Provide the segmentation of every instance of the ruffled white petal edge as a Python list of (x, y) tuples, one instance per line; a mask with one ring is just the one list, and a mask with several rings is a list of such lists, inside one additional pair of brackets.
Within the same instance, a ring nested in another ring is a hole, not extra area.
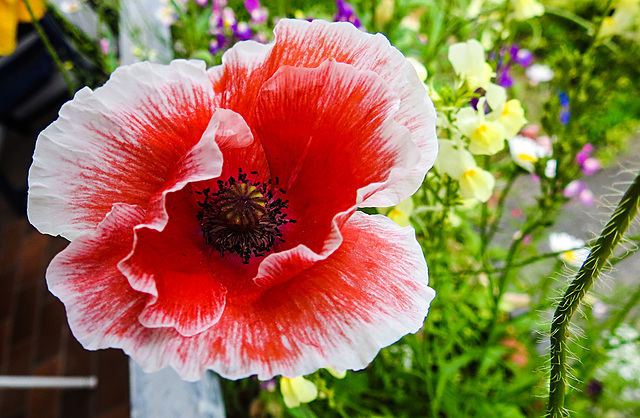
[[(206, 127), (213, 111), (214, 94), (203, 62), (177, 60), (168, 65), (151, 64), (146, 62), (118, 68), (104, 86), (93, 91), (88, 88), (81, 89), (73, 99), (61, 108), (59, 118), (41, 133), (38, 139), (29, 176), (28, 215), (31, 223), (42, 233), (61, 235), (71, 240), (88, 231), (93, 230), (115, 203), (136, 204), (146, 208), (146, 203), (162, 186), (172, 168), (199, 139)], [(189, 129), (193, 130), (186, 139), (183, 133)], [(160, 134), (148, 136), (149, 131)]]

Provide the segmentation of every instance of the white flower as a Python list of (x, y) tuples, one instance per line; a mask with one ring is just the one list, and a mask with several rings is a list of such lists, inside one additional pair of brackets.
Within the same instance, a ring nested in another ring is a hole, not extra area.
[(534, 0), (511, 0), (514, 4), (514, 16), (516, 20), (526, 20), (536, 16), (540, 16), (544, 14), (544, 6), (540, 3)]
[(60, 3), (60, 10), (64, 13), (73, 13), (78, 12), (81, 8), (82, 7), (81, 0), (67, 0)]
[(466, 42), (457, 43), (450, 46), (448, 53), (448, 58), (454, 68), (455, 73), (462, 79), (466, 81), (469, 89), (474, 90), (478, 88), (486, 88), (490, 85), (490, 80), (495, 74), (488, 63), (486, 63), (484, 50), (481, 44), (476, 39), (472, 39)]
[(569, 234), (564, 232), (562, 233), (551, 233), (549, 236), (549, 245), (552, 252), (562, 252), (559, 256), (559, 258), (568, 264), (574, 267), (581, 267), (588, 256), (590, 251), (588, 248), (584, 247), (585, 243), (584, 241)]
[(554, 73), (549, 66), (541, 64), (533, 64), (525, 70), (525, 74), (530, 81), (531, 85), (536, 85), (541, 82), (545, 82), (549, 81), (554, 78)]
[(557, 162), (555, 159), (551, 159), (547, 161), (547, 162), (544, 173), (547, 178), (555, 178), (556, 176), (557, 166)]
[(534, 140), (528, 137), (518, 135), (508, 141), (510, 153), (513, 160), (517, 165), (529, 172), (534, 172), (534, 164), (540, 159), (548, 156), (546, 149)]

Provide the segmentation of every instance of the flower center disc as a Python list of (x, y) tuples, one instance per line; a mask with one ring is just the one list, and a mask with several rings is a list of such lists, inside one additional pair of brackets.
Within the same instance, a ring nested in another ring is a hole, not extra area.
[[(264, 183), (247, 181), (247, 176), (240, 168), (238, 178), (231, 177), (225, 182), (218, 180), (218, 191), (212, 194), (208, 188), (196, 193), (204, 195), (204, 201), (197, 203), (202, 207), (197, 216), (206, 243), (213, 246), (224, 256), (225, 251), (241, 256), (243, 264), (247, 264), (252, 256), (257, 257), (263, 256), (272, 248), (276, 241), (284, 242), (280, 227), (288, 223), (295, 223), (295, 220), (287, 219), (287, 214), (281, 211), (287, 207), (288, 200), (274, 197), (271, 187), (271, 181)], [(284, 194), (284, 190), (276, 189)]]

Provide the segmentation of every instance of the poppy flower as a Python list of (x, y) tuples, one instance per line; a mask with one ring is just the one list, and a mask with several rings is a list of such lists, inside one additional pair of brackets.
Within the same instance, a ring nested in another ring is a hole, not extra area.
[(364, 34), (348, 23), (284, 20), (275, 27), (275, 43), (265, 45), (250, 41), (239, 43), (225, 53), (222, 65), (206, 70), (203, 62), (177, 60), (167, 65), (140, 63), (118, 68), (104, 86), (93, 91), (85, 87), (60, 109), (59, 118), (39, 135), (29, 178), (29, 220), (43, 233), (62, 235), (72, 241), (52, 262), (47, 271), (48, 288), (65, 303), (72, 333), (88, 349), (120, 347), (148, 372), (171, 365), (185, 380), (196, 380), (209, 368), (232, 380), (256, 374), (263, 381), (277, 375), (297, 377), (327, 366), (340, 370), (365, 368), (381, 348), (420, 328), (435, 292), (427, 286), (427, 265), (412, 229), (400, 227), (386, 217), (356, 211), (361, 207), (393, 206), (416, 191), (437, 155), (434, 108), (410, 63), (381, 35)]

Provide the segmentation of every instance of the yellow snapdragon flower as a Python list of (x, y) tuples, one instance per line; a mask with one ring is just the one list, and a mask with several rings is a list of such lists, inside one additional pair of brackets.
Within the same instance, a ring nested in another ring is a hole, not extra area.
[(459, 182), (460, 188), (460, 194), (463, 198), (470, 199), (475, 199), (482, 202), (488, 201), (492, 194), (495, 186), (495, 179), (492, 174), (482, 168), (478, 167), (472, 155), (466, 150), (462, 148), (456, 148), (452, 140), (441, 140), (439, 153), (435, 165), (437, 170), (448, 175)]
[(387, 214), (388, 217), (399, 225), (399, 226), (404, 227), (411, 225), (410, 218), (414, 210), (414, 206), (413, 199), (409, 197), (392, 208)]
[(294, 408), (299, 407), (303, 403), (307, 403), (316, 399), (318, 395), (318, 390), (314, 383), (306, 379), (302, 376), (291, 378), (282, 377), (280, 381), (280, 388), (285, 404), (289, 408)]
[(506, 102), (505, 105), (499, 115), (497, 122), (501, 124), (504, 127), (507, 138), (511, 138), (517, 135), (522, 128), (527, 122), (526, 118), (524, 116), (524, 109), (523, 109), (520, 101), (516, 99), (513, 99)]
[(640, 1), (636, 0), (620, 0), (615, 4), (613, 14), (605, 18), (602, 23), (602, 26), (598, 35), (600, 38), (604, 38), (623, 33), (631, 28), (636, 20), (640, 11)]
[(454, 126), (464, 135), (470, 139), (469, 151), (474, 154), (491, 155), (495, 154), (503, 149), (506, 136), (504, 127), (499, 123), (486, 119), (484, 113), (484, 101), (482, 98), (479, 102), (477, 111), (469, 107), (465, 107), (457, 112)]
[(31, 17), (24, 1), (28, 1), (34, 14), (37, 19), (41, 19), (44, 15), (45, 11), (45, 5), (43, 0), (0, 0), (0, 56), (12, 53), (16, 47), (17, 27), (19, 22), (31, 22)]
[(522, 128), (528, 122), (524, 116), (524, 110), (519, 100), (515, 99), (507, 100), (506, 89), (498, 85), (490, 84), (487, 89), (485, 98), (492, 110), (486, 119), (499, 123), (503, 128), (506, 139), (510, 139), (516, 136)]
[(490, 83), (491, 78), (496, 76), (491, 67), (485, 60), (485, 53), (483, 48), (479, 41), (472, 39), (471, 40), (451, 45), (448, 52), (448, 58), (454, 68), (456, 74), (465, 81), (470, 90), (475, 90), (478, 88), (486, 88)]

